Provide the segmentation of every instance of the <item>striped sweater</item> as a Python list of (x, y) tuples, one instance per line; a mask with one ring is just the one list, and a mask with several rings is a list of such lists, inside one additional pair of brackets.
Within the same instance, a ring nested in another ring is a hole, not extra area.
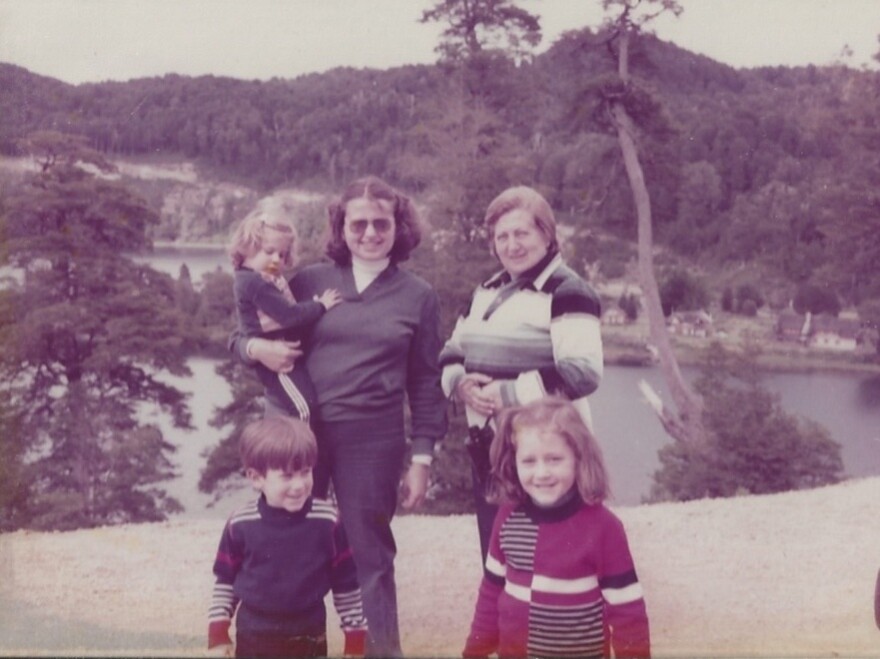
[(586, 505), (576, 497), (558, 508), (542, 509), (530, 504), (502, 506), (496, 519), (471, 629), (464, 652), (464, 657), (486, 657), (495, 652), (501, 657), (608, 657), (612, 648), (616, 657), (650, 657), (649, 629), (646, 609), (622, 524), (616, 516), (602, 505)]
[[(529, 403), (551, 394), (560, 395), (572, 400), (585, 420), (591, 421), (586, 397), (597, 389), (603, 370), (599, 298), (589, 285), (564, 263), (559, 253), (550, 253), (532, 269), (513, 280), (505, 271), (498, 273), (477, 288), (466, 313), (460, 317), (452, 334), (441, 352), (442, 386), (447, 397), (453, 393), (460, 378), (466, 373), (481, 373), (502, 381), (502, 396), (505, 407)], [(482, 427), (487, 420), (472, 409), (466, 408), (469, 425)]]
[(366, 631), (366, 624), (352, 555), (335, 507), (328, 501), (310, 498), (301, 510), (293, 513), (269, 506), (262, 494), (259, 499), (240, 508), (229, 518), (222, 534), (213, 569), (216, 578), (209, 613), (208, 647), (230, 643), (229, 628), (233, 616), (238, 608), (236, 627), (241, 631), (318, 636), (326, 632), (325, 596), (330, 591), (345, 634), (345, 655), (362, 655)]

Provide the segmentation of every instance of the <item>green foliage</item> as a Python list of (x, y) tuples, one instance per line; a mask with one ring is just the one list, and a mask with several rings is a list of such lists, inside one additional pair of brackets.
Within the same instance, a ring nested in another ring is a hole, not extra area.
[(230, 335), (236, 326), (236, 313), (232, 274), (219, 270), (203, 274), (197, 310), (191, 320), (201, 339), (200, 347), (211, 353), (226, 356), (228, 352), (227, 347)]
[[(0, 531), (7, 531), (20, 527), (19, 515), (25, 507), (28, 493), (28, 484), (26, 476), (25, 445), (20, 427), (20, 419), (16, 414), (8, 391), (0, 391), (0, 437), (4, 438), (0, 444)], [(7, 326), (5, 322), (0, 321), (0, 331)], [(1, 340), (0, 345), (8, 345)]]
[(674, 268), (663, 277), (660, 286), (660, 294), (664, 315), (668, 316), (675, 311), (688, 311), (706, 309), (710, 302), (710, 296), (704, 282), (688, 271), (680, 268)]
[(720, 302), (722, 310), (726, 312), (732, 312), (734, 309), (734, 298), (732, 289), (729, 287), (725, 287), (722, 293)]
[(425, 503), (418, 511), (430, 514), (465, 514), (474, 512), (474, 501), (472, 491), (471, 460), (463, 442), (467, 434), (467, 426), (463, 411), (451, 414), (449, 431), (445, 439), (439, 444), (435, 459), (432, 465), (431, 484)]
[(743, 283), (736, 288), (736, 303), (741, 311), (745, 315), (754, 315), (754, 313), (746, 314), (744, 307), (747, 303), (751, 303), (756, 311), (763, 306), (765, 302), (763, 296), (755, 285), (748, 283)]
[[(652, 201), (656, 240), (684, 254), (724, 264), (754, 263), (774, 278), (797, 284), (820, 277), (849, 305), (880, 298), (878, 204), (880, 185), (880, 130), (875, 117), (880, 95), (880, 72), (833, 67), (733, 69), (642, 33), (630, 43), (631, 86), (620, 86), (605, 43), (611, 32), (583, 29), (567, 33), (542, 54), (514, 64), (487, 40), (459, 66), (408, 66), (386, 71), (337, 69), (324, 74), (260, 83), (207, 76), (196, 78), (175, 76), (73, 87), (0, 63), (0, 150), (7, 155), (22, 155), (21, 137), (44, 126), (61, 126), (107, 156), (159, 154), (193, 159), (217, 174), (267, 187), (283, 184), (337, 189), (344, 181), (367, 172), (383, 175), (437, 208), (438, 226), (477, 228), (486, 199), (510, 182), (538, 185), (558, 211), (626, 238), (634, 236), (632, 199), (613, 137), (602, 127), (604, 106), (618, 100), (639, 123), (640, 155)], [(631, 17), (639, 27), (643, 12), (668, 11), (666, 4), (642, 1)], [(465, 2), (432, 2), (434, 11), (462, 11)], [(510, 3), (469, 3), (472, 11), (493, 11)]]
[(639, 312), (641, 308), (641, 303), (639, 297), (633, 293), (628, 294), (624, 293), (619, 297), (618, 306), (625, 312), (627, 319), (631, 322), (637, 320)]
[(541, 40), (541, 28), (537, 17), (518, 7), (510, 0), (437, 0), (432, 8), (423, 12), (420, 22), (439, 22), (448, 24), (441, 36), (441, 41), (436, 50), (446, 61), (459, 61), (476, 55), (484, 49), (499, 49), (518, 59), (528, 54)]
[(758, 311), (758, 307), (753, 299), (746, 299), (739, 307), (740, 313), (744, 316), (751, 317), (755, 317)]
[(190, 419), (183, 394), (157, 377), (163, 372), (185, 374), (184, 356), (192, 346), (185, 319), (177, 307), (172, 279), (121, 255), (144, 247), (146, 227), (156, 222), (155, 214), (140, 200), (118, 184), (89, 174), (80, 166), (85, 163), (109, 173), (113, 166), (74, 138), (44, 132), (22, 143), (41, 164), (41, 171), (27, 179), (6, 202), (1, 225), (6, 244), (2, 261), (22, 273), (21, 282), (4, 290), (0, 326), (4, 347), (0, 359), (6, 415), (2, 422), (18, 428), (18, 438), (8, 448), (12, 460), (13, 508), (7, 515), (7, 524), (40, 528), (70, 528), (131, 521), (159, 520), (180, 507), (156, 485), (174, 474), (168, 456), (173, 449), (156, 429), (137, 423), (137, 406), (150, 402), (169, 414), (177, 426), (186, 427)]
[(799, 287), (793, 299), (792, 304), (795, 311), (800, 314), (804, 314), (808, 312), (815, 314), (824, 313), (828, 313), (835, 316), (841, 311), (840, 303), (834, 292), (825, 287), (807, 283)]
[(201, 492), (221, 492), (226, 484), (231, 484), (233, 475), (240, 474), (242, 469), (239, 453), (239, 438), (245, 426), (263, 416), (263, 393), (262, 387), (254, 372), (248, 368), (226, 360), (217, 367), (217, 373), (226, 380), (230, 387), (232, 398), (231, 402), (225, 406), (216, 408), (210, 422), (211, 426), (217, 429), (229, 428), (229, 432), (222, 438), (216, 446), (206, 452), (206, 465), (201, 473), (198, 486)]
[(839, 482), (844, 471), (839, 446), (819, 424), (791, 415), (782, 408), (778, 396), (765, 389), (760, 381), (754, 358), (743, 354), (732, 354), (716, 343), (707, 352), (696, 387), (704, 399), (708, 443), (704, 446), (691, 446), (676, 442), (662, 448), (659, 453), (661, 468), (655, 472), (649, 501), (683, 501), (707, 497), (728, 497), (743, 494), (763, 494), (816, 487)]

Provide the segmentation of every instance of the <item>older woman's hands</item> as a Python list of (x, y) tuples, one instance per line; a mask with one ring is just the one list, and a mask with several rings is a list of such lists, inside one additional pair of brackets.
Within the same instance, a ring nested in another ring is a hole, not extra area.
[(280, 373), (287, 373), (293, 370), (295, 361), (303, 355), (299, 341), (288, 341), (253, 338), (248, 341), (247, 353), (250, 357), (258, 361), (271, 370)]
[(487, 417), (491, 416), (502, 407), (500, 392), (500, 383), (496, 383), (490, 376), (478, 373), (468, 373), (461, 377), (456, 386), (456, 395), (459, 400), (475, 411)]

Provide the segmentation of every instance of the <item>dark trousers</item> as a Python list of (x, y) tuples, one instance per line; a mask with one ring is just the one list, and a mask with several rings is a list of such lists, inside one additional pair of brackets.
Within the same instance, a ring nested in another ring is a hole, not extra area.
[(383, 418), (356, 422), (324, 422), (319, 425), (319, 463), (315, 471), (315, 491), (317, 496), (325, 496), (331, 481), (356, 566), (368, 628), (366, 655), (372, 657), (402, 657), (399, 632), (394, 563), (396, 547), (391, 528), (391, 521), (395, 513), (405, 450), (403, 420)]
[(498, 510), (498, 506), (487, 501), (485, 496), (488, 477), (488, 469), (481, 469), (472, 462), (472, 484), (478, 530), (482, 559), (482, 565), (485, 566), (493, 524)]
[(288, 658), (309, 658), (326, 657), (328, 653), (326, 636), (296, 636), (278, 633), (250, 633), (241, 631), (236, 634), (235, 656), (239, 658), (263, 658), (267, 659)]

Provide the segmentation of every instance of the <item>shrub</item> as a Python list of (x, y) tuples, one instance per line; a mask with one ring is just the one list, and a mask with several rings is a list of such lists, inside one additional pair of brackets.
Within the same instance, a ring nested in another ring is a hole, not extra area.
[(704, 283), (686, 270), (682, 269), (674, 269), (665, 277), (660, 285), (660, 296), (664, 315), (668, 316), (675, 311), (686, 311), (704, 309), (710, 304), (710, 295)]
[(708, 436), (705, 446), (692, 446), (676, 442), (661, 449), (659, 453), (661, 468), (654, 473), (649, 501), (689, 500), (707, 497), (729, 497), (742, 493), (761, 494), (816, 487), (837, 482), (842, 478), (843, 467), (839, 446), (819, 424), (787, 413), (781, 406), (778, 395), (766, 390), (760, 382), (754, 359), (743, 355), (733, 356), (716, 343), (708, 351), (702, 367), (703, 371), (695, 385), (705, 400), (704, 421)]
[(754, 303), (755, 312), (763, 306), (765, 302), (763, 297), (756, 287), (751, 284), (746, 283), (739, 286), (736, 292), (736, 304), (742, 314), (749, 315), (755, 314), (746, 314), (743, 310), (744, 305), (748, 302)]
[(802, 314), (809, 312), (814, 314), (823, 313), (828, 313), (835, 316), (839, 313), (841, 308), (840, 303), (835, 293), (826, 287), (818, 286), (814, 284), (804, 284), (798, 288), (793, 301), (794, 310), (798, 313)]
[(722, 310), (728, 313), (734, 311), (734, 299), (732, 290), (728, 287), (725, 287), (723, 291), (722, 296), (720, 302)]
[(739, 308), (740, 314), (745, 315), (743, 316), (753, 317), (757, 315), (758, 307), (754, 300), (748, 299), (741, 304)]
[(638, 317), (641, 306), (639, 298), (636, 294), (632, 293), (627, 294), (625, 293), (621, 295), (618, 304), (619, 308), (624, 311), (628, 320), (633, 323)]

